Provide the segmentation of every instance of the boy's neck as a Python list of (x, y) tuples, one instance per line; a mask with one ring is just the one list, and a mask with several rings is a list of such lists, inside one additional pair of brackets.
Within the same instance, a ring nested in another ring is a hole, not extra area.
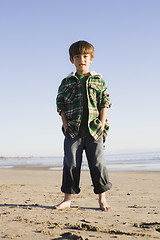
[(77, 71), (77, 72), (79, 75), (90, 76), (90, 72)]

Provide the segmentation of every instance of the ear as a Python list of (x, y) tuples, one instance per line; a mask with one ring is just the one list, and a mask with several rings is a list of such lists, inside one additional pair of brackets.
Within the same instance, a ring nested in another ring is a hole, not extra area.
[(74, 59), (70, 57), (70, 60), (72, 64), (74, 64), (73, 60)]
[(90, 65), (94, 59), (94, 57), (90, 59)]

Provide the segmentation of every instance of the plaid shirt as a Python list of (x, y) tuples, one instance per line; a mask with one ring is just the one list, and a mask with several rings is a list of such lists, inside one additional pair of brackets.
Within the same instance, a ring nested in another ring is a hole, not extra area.
[[(61, 111), (65, 111), (67, 119), (68, 125), (68, 132), (72, 138), (76, 137), (78, 134), (82, 118), (83, 110), (83, 93), (82, 93), (80, 80), (76, 77), (74, 73), (71, 73), (69, 76), (62, 80), (60, 87), (59, 85), (58, 94), (56, 100), (58, 113), (61, 114)], [(95, 72), (91, 72), (91, 74), (88, 78), (86, 82), (86, 87), (88, 103), (88, 110), (89, 114), (88, 119), (88, 128), (90, 133), (96, 141), (100, 137), (103, 132), (103, 139), (105, 142), (109, 128), (107, 118), (104, 130), (102, 132), (102, 127), (100, 119), (100, 110), (103, 108), (110, 108), (111, 104), (106, 84), (102, 78), (100, 74), (96, 74)]]

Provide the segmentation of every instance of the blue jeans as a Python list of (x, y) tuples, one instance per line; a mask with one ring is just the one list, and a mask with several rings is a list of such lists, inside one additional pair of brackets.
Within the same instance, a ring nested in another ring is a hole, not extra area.
[(101, 136), (96, 142), (93, 138), (88, 131), (82, 131), (82, 129), (76, 137), (72, 139), (66, 131), (64, 143), (64, 154), (63, 171), (63, 175), (61, 191), (65, 193), (72, 194), (78, 194), (80, 191), (79, 185), (82, 160), (82, 155), (84, 149), (86, 154), (86, 155), (94, 188), (94, 193), (99, 194), (104, 192), (110, 189), (112, 185), (109, 181), (106, 166), (104, 159), (103, 140), (103, 136)]

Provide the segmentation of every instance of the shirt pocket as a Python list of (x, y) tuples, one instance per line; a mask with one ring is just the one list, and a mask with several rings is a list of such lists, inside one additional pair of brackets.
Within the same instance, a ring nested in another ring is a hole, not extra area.
[(91, 100), (96, 101), (96, 102), (100, 100), (102, 94), (103, 88), (103, 84), (101, 83), (95, 82), (97, 83), (90, 83), (89, 86), (89, 95)]

